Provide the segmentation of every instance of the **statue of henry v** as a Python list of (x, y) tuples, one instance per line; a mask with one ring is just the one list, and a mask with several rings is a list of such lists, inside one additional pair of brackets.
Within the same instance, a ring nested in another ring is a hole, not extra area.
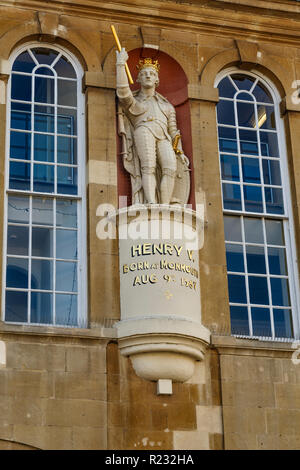
[[(138, 67), (139, 71), (137, 81), (140, 85), (140, 89), (134, 92), (130, 90), (125, 67), (128, 55), (124, 47), (120, 52), (116, 51), (117, 57), (116, 65), (117, 73), (117, 94), (119, 102), (119, 133), (122, 137), (122, 150), (124, 166), (131, 176), (132, 194), (132, 203), (153, 203), (170, 204), (175, 203), (186, 204), (189, 194), (189, 161), (183, 152), (180, 140), (180, 134), (176, 122), (176, 113), (174, 108), (167, 99), (154, 90), (159, 82), (159, 65), (157, 60), (147, 59), (140, 60)], [(176, 179), (181, 177), (181, 181)]]

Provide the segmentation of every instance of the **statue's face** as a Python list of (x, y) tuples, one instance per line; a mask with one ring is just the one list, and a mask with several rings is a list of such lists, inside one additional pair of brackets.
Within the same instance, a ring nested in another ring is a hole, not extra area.
[(137, 81), (141, 84), (141, 87), (147, 88), (151, 88), (156, 86), (158, 83), (158, 74), (154, 68), (152, 67), (145, 67), (139, 72)]

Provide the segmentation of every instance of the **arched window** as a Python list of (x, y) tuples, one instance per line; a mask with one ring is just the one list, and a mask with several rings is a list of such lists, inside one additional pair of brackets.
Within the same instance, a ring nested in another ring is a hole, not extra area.
[(232, 333), (238, 335), (278, 338), (293, 338), (298, 335), (297, 300), (297, 270), (294, 265), (295, 253), (292, 232), (292, 223), (289, 185), (282, 123), (280, 118), (277, 94), (264, 79), (254, 74), (231, 71), (219, 77), (218, 86), (220, 98), (217, 108), (221, 182), (222, 186), (228, 281)]
[(4, 320), (10, 322), (67, 326), (85, 326), (86, 307), (85, 302), (85, 238), (84, 223), (85, 199), (83, 126), (80, 125), (84, 109), (81, 87), (82, 69), (73, 57), (55, 47), (28, 46), (19, 50), (12, 59), (12, 71), (8, 86), (7, 152), (6, 203), (7, 222), (4, 233), (6, 261), (5, 271)]

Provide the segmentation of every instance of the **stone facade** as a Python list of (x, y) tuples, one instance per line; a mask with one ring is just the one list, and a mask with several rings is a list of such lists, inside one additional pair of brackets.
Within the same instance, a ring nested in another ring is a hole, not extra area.
[[(14, 325), (0, 321), (0, 449), (277, 449), (300, 449), (300, 366), (290, 361), (294, 350), (290, 343), (238, 339), (230, 336), (230, 321), (228, 297), (215, 107), (218, 100), (218, 91), (214, 86), (217, 73), (229, 66), (260, 71), (275, 84), (281, 97), (281, 111), (285, 127), (296, 240), (298, 252), (300, 247), (300, 165), (299, 154), (300, 104), (292, 100), (297, 90), (300, 70), (300, 50), (299, 43), (300, 5), (294, 0), (213, 1), (193, 0), (188, 2), (132, 0), (121, 2), (65, 1), (41, 2), (19, 0), (0, 2), (0, 219), (4, 217), (3, 197), (4, 193), (6, 118), (6, 88), (9, 75), (9, 57), (16, 47), (30, 41), (45, 44), (58, 44), (75, 54), (84, 69), (83, 87), (86, 106), (86, 152), (88, 215), (88, 329)], [(120, 317), (118, 241), (97, 238), (97, 207), (103, 203), (118, 205), (117, 144), (115, 94), (115, 45), (110, 29), (111, 21), (117, 27), (119, 35), (129, 51), (150, 43), (177, 60), (187, 75), (192, 131), (195, 201), (205, 205), (205, 243), (199, 253), (202, 323), (214, 333), (203, 362), (196, 363), (194, 376), (185, 383), (174, 383), (172, 396), (156, 395), (156, 383), (137, 378), (129, 358), (121, 356), (117, 344), (117, 332), (113, 325)]]

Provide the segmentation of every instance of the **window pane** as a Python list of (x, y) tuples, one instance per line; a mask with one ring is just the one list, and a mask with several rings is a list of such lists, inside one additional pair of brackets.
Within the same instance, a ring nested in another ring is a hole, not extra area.
[(271, 245), (279, 245), (283, 246), (284, 244), (283, 228), (282, 223), (281, 221), (271, 220), (267, 220), (265, 221), (266, 231), (267, 243)]
[(54, 50), (42, 47), (40, 48), (33, 48), (32, 51), (37, 60), (40, 64), (44, 64), (51, 65), (57, 56), (58, 52)]
[(288, 280), (283, 278), (271, 278), (272, 304), (278, 306), (290, 306), (290, 298), (289, 293)]
[(270, 93), (264, 85), (260, 82), (258, 82), (253, 91), (253, 93), (255, 97), (258, 102), (269, 103), (273, 103), (273, 101)]
[(279, 162), (272, 160), (268, 160), (264, 159), (262, 160), (263, 168), (264, 182), (265, 184), (276, 185), (281, 185), (281, 179)]
[(31, 130), (31, 105), (29, 105), (22, 103), (11, 102), (11, 128), (15, 129), (30, 130)]
[(266, 129), (275, 130), (276, 128), (275, 115), (273, 106), (258, 106), (258, 126), (262, 129)]
[(218, 122), (222, 124), (235, 125), (234, 102), (225, 100), (220, 100), (217, 106), (217, 114)]
[(249, 276), (249, 284), (250, 302), (254, 304), (268, 305), (269, 303), (269, 296), (268, 292), (267, 277)]
[(269, 309), (265, 308), (260, 308), (254, 307), (256, 308), (251, 308), (252, 321), (253, 331), (253, 335), (256, 336), (265, 336), (269, 337), (272, 336), (271, 330), (270, 313)]
[(52, 279), (53, 281), (53, 262), (48, 260), (34, 259), (32, 260), (31, 277), (31, 289), (47, 290), (51, 290), (53, 284)]
[(75, 295), (56, 294), (56, 324), (72, 326), (77, 326), (77, 296)]
[(53, 225), (53, 201), (54, 200), (45, 198), (39, 197), (35, 198), (32, 198), (32, 224), (43, 225)]
[(242, 241), (241, 223), (241, 219), (240, 217), (236, 217), (224, 216), (224, 222), (225, 240), (232, 241)]
[(265, 256), (264, 252), (264, 248), (259, 246), (255, 246), (247, 245), (246, 248), (247, 264), (248, 272), (251, 273), (265, 274), (266, 272)]
[(220, 126), (218, 127), (219, 143), (219, 147), (221, 152), (232, 152), (237, 153), (236, 128), (229, 128)]
[(249, 91), (252, 87), (254, 83), (255, 79), (252, 77), (242, 74), (234, 73), (236, 74), (231, 74), (231, 77), (236, 85), (240, 90), (247, 90)]
[(19, 162), (10, 162), (10, 174), (9, 185), (10, 189), (30, 190), (30, 164)]
[(220, 98), (221, 97), (233, 98), (236, 92), (236, 90), (228, 77), (225, 77), (219, 84), (218, 86)]
[(76, 78), (76, 74), (74, 69), (71, 63), (65, 57), (61, 57), (57, 62), (54, 67), (58, 75), (58, 76), (62, 77), (71, 78)]
[(227, 242), (226, 246), (226, 250), (227, 268), (228, 271), (239, 272), (244, 272), (244, 266), (243, 249), (242, 245), (232, 244), (228, 244)]
[(251, 94), (247, 92), (239, 92), (236, 97), (237, 100), (249, 101), (253, 102), (254, 100)]
[(76, 107), (77, 105), (77, 81), (61, 80), (58, 79), (57, 83), (58, 89), (58, 104), (64, 106), (69, 106)]
[(247, 103), (237, 102), (238, 123), (239, 126), (246, 127), (252, 127), (252, 128), (256, 127), (255, 113), (253, 104)]
[(29, 222), (29, 198), (25, 197), (13, 196), (9, 196), (8, 199), (8, 222), (12, 222), (25, 224)]
[(39, 67), (39, 68), (35, 70), (35, 74), (40, 75), (50, 76), (54, 76), (53, 71), (47, 67)]
[(55, 132), (54, 131), (54, 107), (48, 106), (35, 105), (34, 110), (34, 127), (35, 131), (51, 133)]
[(54, 136), (47, 135), (43, 134), (35, 134), (34, 137), (34, 159), (38, 161), (51, 162), (55, 161), (54, 160)]
[(243, 180), (244, 182), (255, 183), (260, 183), (260, 173), (259, 160), (255, 158), (244, 158), (246, 157), (242, 158)]
[(54, 192), (54, 166), (46, 165), (34, 165), (34, 191), (41, 192)]
[(54, 103), (54, 79), (48, 78), (39, 77), (35, 77), (35, 102), (48, 103)]
[(77, 139), (66, 137), (57, 137), (57, 163), (73, 164), (77, 164)]
[(58, 166), (57, 169), (57, 192), (61, 194), (77, 194), (77, 169), (75, 168), (63, 166)]
[(279, 157), (279, 152), (277, 138), (277, 134), (275, 133), (260, 131), (261, 151), (261, 155), (264, 156)]
[(251, 243), (264, 243), (263, 228), (262, 221), (261, 219), (251, 218), (244, 218), (245, 240), (246, 242)]
[(59, 227), (72, 227), (76, 228), (77, 226), (77, 203), (76, 201), (68, 200), (59, 200), (59, 198), (56, 202), (56, 225)]
[(269, 268), (270, 274), (281, 275), (287, 275), (286, 257), (285, 250), (286, 249), (282, 248), (268, 247), (268, 252)]
[(230, 302), (237, 303), (247, 303), (246, 294), (245, 277), (240, 275), (235, 275), (229, 274), (228, 277), (229, 299)]
[(27, 292), (10, 291), (6, 291), (5, 314), (5, 320), (13, 322), (27, 322)]
[(14, 62), (12, 70), (17, 71), (31, 73), (33, 69), (35, 66), (35, 64), (29, 53), (25, 50), (24, 52), (20, 54)]
[(49, 293), (33, 292), (31, 294), (31, 317), (30, 319), (32, 323), (52, 324), (52, 307), (53, 295)]
[(9, 225), (7, 231), (7, 253), (13, 255), (17, 255), (26, 256), (28, 255), (29, 237), (29, 228), (25, 226), (17, 226)]
[(70, 262), (66, 262), (56, 261), (56, 291), (74, 292), (78, 291), (77, 290), (77, 263)]
[(244, 185), (243, 189), (244, 189), (245, 210), (251, 212), (263, 212), (262, 195), (261, 187), (257, 186), (250, 186)]
[(223, 186), (223, 193), (224, 209), (241, 210), (242, 206), (241, 205), (241, 197), (240, 186), (235, 184), (229, 184), (223, 183), (222, 188)]
[(235, 181), (239, 181), (239, 167), (238, 158), (237, 156), (225, 155), (221, 155), (221, 165), (222, 179)]
[(31, 101), (31, 91), (32, 93), (31, 80), (32, 80), (31, 76), (20, 75), (12, 74), (11, 79), (11, 100)]
[(231, 328), (232, 334), (243, 335), (249, 335), (248, 314), (248, 312), (247, 307), (237, 306), (231, 306), (230, 308), (231, 324)]
[(75, 135), (77, 134), (77, 111), (73, 109), (63, 108), (58, 108), (57, 113), (57, 132), (58, 134)]
[(292, 319), (291, 310), (287, 309), (273, 309), (274, 318), (275, 332), (275, 336), (281, 338), (293, 338), (294, 334), (293, 333)]
[(66, 230), (56, 229), (56, 257), (62, 259), (77, 259), (77, 231), (71, 230)]
[(260, 154), (258, 152), (257, 133), (256, 131), (246, 130), (239, 129), (240, 147), (242, 155), (243, 154), (256, 155)]
[(30, 160), (31, 156), (31, 133), (19, 132), (15, 132), (11, 131), (10, 136), (10, 158), (28, 160)]
[(53, 257), (53, 230), (50, 228), (44, 228), (32, 227), (32, 255), (38, 257)]
[(14, 258), (9, 257), (7, 258), (6, 281), (6, 287), (23, 288), (28, 288), (28, 259)]
[(266, 212), (274, 214), (284, 214), (284, 210), (283, 197), (282, 189), (278, 188), (265, 188)]

